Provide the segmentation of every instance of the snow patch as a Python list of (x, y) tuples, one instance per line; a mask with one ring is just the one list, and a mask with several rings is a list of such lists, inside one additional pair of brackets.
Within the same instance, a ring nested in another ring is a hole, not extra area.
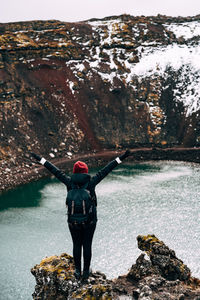
[(177, 23), (172, 24), (168, 25), (164, 25), (166, 29), (173, 32), (175, 34), (176, 38), (178, 38), (182, 37), (186, 39), (190, 39), (196, 36), (199, 36), (200, 34), (200, 22), (194, 21), (193, 22)]
[(194, 112), (200, 109), (200, 59), (199, 61), (200, 53), (200, 47), (189, 47), (185, 45), (170, 45), (165, 48), (156, 49), (151, 53), (144, 54), (140, 60), (131, 70), (128, 80), (130, 80), (134, 76), (144, 77), (161, 76), (166, 79), (168, 75), (168, 68), (175, 72), (179, 71), (180, 73), (177, 84), (176, 89), (174, 89), (174, 96), (176, 101), (182, 101), (186, 109), (186, 115), (189, 116)]
[(69, 80), (67, 80), (66, 83), (68, 83), (70, 89), (73, 95), (75, 92), (73, 88), (74, 86), (74, 82)]

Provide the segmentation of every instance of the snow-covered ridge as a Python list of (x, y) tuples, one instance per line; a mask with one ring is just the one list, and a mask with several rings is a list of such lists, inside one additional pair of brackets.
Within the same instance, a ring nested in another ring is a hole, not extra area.
[(177, 39), (178, 38), (182, 37), (185, 39), (190, 39), (197, 36), (200, 36), (200, 22), (194, 21), (193, 22), (177, 23), (173, 23), (169, 25), (165, 25), (165, 28), (174, 33)]
[[(155, 43), (146, 41), (141, 43), (141, 45), (137, 48), (139, 55), (139, 62), (134, 63), (130, 63), (131, 53), (124, 50), (119, 51), (115, 49), (115, 58), (118, 51), (118, 55), (114, 61), (112, 48), (106, 51), (110, 58), (110, 74), (103, 74), (100, 72), (97, 73), (104, 79), (110, 80), (112, 85), (114, 78), (121, 78), (125, 79), (126, 83), (130, 84), (132, 80), (135, 76), (140, 77), (150, 77), (161, 76), (166, 80), (170, 76), (169, 72), (179, 72), (179, 76), (177, 79), (176, 86), (173, 91), (174, 95), (174, 100), (183, 102), (186, 109), (186, 115), (188, 116), (200, 109), (200, 45), (192, 46), (194, 45), (186, 44), (180, 45), (176, 43), (164, 46), (158, 45), (155, 48)], [(98, 21), (90, 22), (90, 24), (96, 32), (99, 32), (101, 40), (101, 45), (108, 43), (110, 45), (116, 41), (115, 35), (117, 31), (121, 31), (126, 25), (120, 18), (115, 20), (105, 21)], [(200, 37), (200, 21), (191, 21), (193, 22), (178, 23), (174, 23), (164, 26), (167, 30), (173, 32), (177, 38), (183, 37), (186, 41), (195, 37)], [(127, 72), (122, 75), (118, 74), (117, 69), (119, 65), (115, 65), (117, 60), (119, 64), (126, 66)], [(136, 26), (132, 28), (133, 35), (132, 42), (136, 41), (134, 37), (139, 35), (139, 30), (136, 23)], [(97, 69), (101, 59), (96, 55), (96, 61), (91, 63), (90, 66)], [(108, 36), (104, 39), (102, 28), (102, 26), (107, 26)], [(145, 28), (146, 24), (144, 24), (143, 29), (145, 34), (148, 34), (148, 30)], [(122, 51), (124, 56), (123, 60), (119, 58)]]

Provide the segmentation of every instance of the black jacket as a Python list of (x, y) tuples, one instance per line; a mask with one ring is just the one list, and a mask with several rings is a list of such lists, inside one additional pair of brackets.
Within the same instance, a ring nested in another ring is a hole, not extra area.
[[(92, 176), (88, 174), (84, 173), (76, 173), (71, 176), (72, 177), (68, 176), (54, 165), (48, 161), (45, 162), (44, 165), (53, 175), (63, 183), (66, 185), (68, 191), (72, 189), (72, 185), (75, 184), (80, 186), (84, 185), (88, 182), (87, 190), (88, 189), (89, 190), (92, 197), (97, 207), (97, 200), (95, 190), (96, 185), (102, 181), (117, 165), (118, 167), (118, 162), (115, 160), (110, 161), (105, 167), (98, 171), (96, 175)], [(97, 216), (96, 219), (97, 221)]]

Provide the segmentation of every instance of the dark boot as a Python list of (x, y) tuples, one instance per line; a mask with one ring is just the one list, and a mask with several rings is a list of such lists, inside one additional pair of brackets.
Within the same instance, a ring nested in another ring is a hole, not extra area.
[(84, 270), (83, 273), (82, 278), (83, 280), (87, 280), (88, 279), (90, 275), (90, 271), (88, 270)]
[(75, 270), (74, 275), (77, 280), (80, 280), (81, 276), (81, 274), (80, 270), (76, 269)]

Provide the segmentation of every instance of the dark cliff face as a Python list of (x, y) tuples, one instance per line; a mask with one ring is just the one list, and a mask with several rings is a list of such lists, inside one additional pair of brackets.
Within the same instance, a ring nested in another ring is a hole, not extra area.
[(200, 106), (198, 86), (199, 82), (199, 71), (197, 59), (199, 53), (200, 25), (200, 17), (182, 18), (171, 18), (163, 16), (153, 17), (133, 17), (126, 15), (111, 17), (100, 20), (93, 19), (88, 21), (77, 23), (65, 23), (57, 21), (40, 21), (0, 24), (0, 124), (1, 128), (0, 159), (3, 164), (9, 167), (17, 162), (26, 152), (31, 150), (45, 155), (49, 158), (94, 150), (113, 149), (128, 147), (156, 145), (168, 145), (197, 146), (200, 142), (200, 123), (199, 114)]

